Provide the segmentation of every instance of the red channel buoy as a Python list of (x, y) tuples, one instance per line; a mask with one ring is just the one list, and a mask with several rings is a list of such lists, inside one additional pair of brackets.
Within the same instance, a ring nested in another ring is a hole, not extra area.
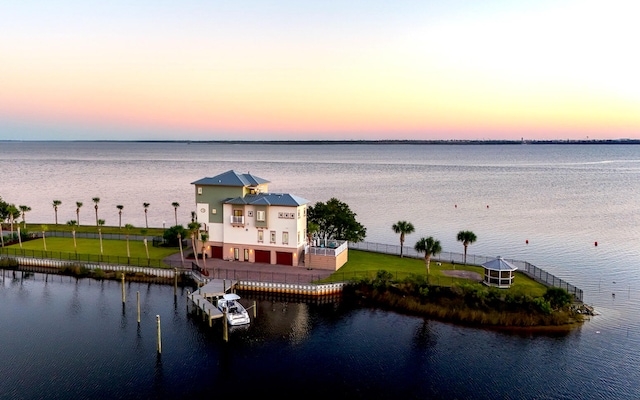
[(489, 205), (487, 205), (486, 207), (488, 210), (489, 206)]
[(598, 246), (598, 242), (596, 242), (598, 241), (594, 242), (594, 246), (598, 247), (596, 246)]
[(527, 238), (526, 243), (527, 245), (529, 242)]

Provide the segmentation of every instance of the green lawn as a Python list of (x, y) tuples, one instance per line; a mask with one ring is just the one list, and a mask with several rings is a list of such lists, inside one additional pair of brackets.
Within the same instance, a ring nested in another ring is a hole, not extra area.
[[(26, 224), (27, 232), (41, 233), (43, 225), (46, 227), (46, 231), (51, 232), (70, 232), (75, 229), (76, 232), (81, 233), (87, 233), (98, 234), (98, 228), (94, 225), (90, 225), (70, 226), (65, 224)], [(129, 232), (130, 235), (146, 235), (150, 237), (155, 236), (162, 236), (165, 230), (161, 228), (154, 228), (134, 227)], [(123, 225), (120, 229), (118, 226), (102, 226), (101, 230), (103, 234), (118, 234), (125, 235), (127, 232)], [(20, 224), (19, 225), (22, 229), (24, 225)]]
[[(325, 281), (341, 281), (361, 277), (374, 278), (378, 270), (385, 270), (391, 273), (396, 280), (401, 280), (411, 274), (422, 275), (427, 274), (424, 259), (402, 258), (396, 255), (392, 255), (356, 250), (349, 250), (349, 261)], [(441, 271), (454, 269), (472, 271), (483, 276), (483, 268), (479, 266), (462, 265), (458, 264), (453, 265), (449, 262), (442, 262), (440, 266), (434, 260), (430, 264), (430, 282), (435, 285), (450, 286), (456, 283), (469, 283), (468, 279), (447, 276)], [(546, 292), (546, 287), (520, 272), (516, 272), (514, 285), (508, 290), (519, 293), (525, 293), (534, 297), (541, 296)]]
[[(22, 250), (25, 256), (43, 257), (47, 257), (67, 259), (73, 259), (75, 254), (79, 255), (78, 259), (85, 260), (98, 261), (100, 258), (100, 239), (76, 238), (76, 248), (72, 238), (51, 237), (46, 239), (47, 252), (44, 254), (44, 244), (42, 239), (38, 239), (27, 241), (22, 243)], [(103, 247), (104, 261), (110, 261), (105, 258), (116, 259), (120, 258), (119, 263), (127, 262), (127, 245), (125, 240), (109, 240), (103, 239)], [(131, 260), (142, 260), (146, 262), (147, 258), (144, 243), (140, 241), (129, 240), (130, 256)], [(179, 248), (153, 247), (149, 240), (148, 247), (150, 260), (160, 260), (167, 256), (178, 252)], [(6, 248), (12, 251), (20, 252), (20, 248), (19, 244), (15, 244)]]

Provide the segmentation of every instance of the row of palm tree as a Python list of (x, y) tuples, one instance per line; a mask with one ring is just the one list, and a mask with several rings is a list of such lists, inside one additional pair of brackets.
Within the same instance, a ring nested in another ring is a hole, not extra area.
[[(432, 237), (430, 236), (419, 239), (414, 246), (414, 250), (419, 253), (424, 253), (427, 272), (429, 274), (430, 261), (431, 257), (439, 254), (442, 250), (440, 242)], [(399, 221), (392, 225), (392, 229), (396, 234), (400, 234), (400, 257), (403, 258), (403, 249), (406, 235), (415, 232), (415, 228), (412, 223), (405, 221)], [(466, 265), (467, 259), (467, 249), (470, 244), (474, 243), (477, 239), (476, 235), (471, 231), (460, 231), (457, 235), (457, 241), (463, 242), (464, 250), (464, 262)]]
[[(96, 226), (99, 226), (99, 220), (98, 213), (100, 198), (95, 196), (92, 200), (95, 205), (94, 205), (96, 220)], [(62, 201), (55, 199), (52, 204), (54, 210), (55, 220), (55, 224), (58, 225), (58, 208), (62, 203)], [(148, 229), (148, 210), (150, 203), (144, 201), (143, 206), (145, 217), (145, 225)], [(80, 217), (80, 209), (83, 205), (83, 203), (78, 201), (76, 204), (76, 224), (79, 225)], [(116, 205), (119, 217), (119, 228), (122, 228), (122, 214), (124, 206), (122, 205)], [(178, 225), (177, 218), (177, 209), (181, 206), (177, 201), (170, 204), (174, 207), (175, 225)], [(26, 212), (31, 210), (31, 208), (26, 206), (20, 206), (21, 213), (24, 222)]]

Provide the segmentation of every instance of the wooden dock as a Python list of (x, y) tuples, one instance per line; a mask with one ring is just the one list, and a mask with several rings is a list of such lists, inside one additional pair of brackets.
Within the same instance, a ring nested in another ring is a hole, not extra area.
[(202, 315), (204, 320), (208, 319), (209, 325), (212, 326), (213, 319), (222, 318), (223, 314), (212, 301), (215, 298), (222, 296), (233, 288), (237, 283), (237, 281), (225, 279), (212, 279), (205, 285), (201, 287), (195, 292), (188, 295), (188, 300), (198, 307)]

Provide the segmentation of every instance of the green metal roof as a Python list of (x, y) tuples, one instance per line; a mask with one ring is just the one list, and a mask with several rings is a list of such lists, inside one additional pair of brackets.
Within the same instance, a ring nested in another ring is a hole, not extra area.
[(213, 177), (207, 177), (193, 182), (190, 184), (201, 185), (232, 186), (237, 186), (241, 187), (250, 186), (256, 186), (260, 184), (271, 183), (267, 180), (253, 175), (249, 173), (245, 174), (241, 174), (233, 170), (228, 171)]

